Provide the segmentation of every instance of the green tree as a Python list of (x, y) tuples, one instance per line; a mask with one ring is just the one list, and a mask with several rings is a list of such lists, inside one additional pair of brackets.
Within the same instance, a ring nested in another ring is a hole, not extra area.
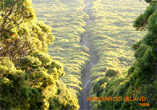
[[(144, 13), (139, 16), (136, 20), (134, 24), (134, 28), (135, 26), (137, 30), (142, 30), (147, 29), (148, 32), (142, 40), (133, 45), (133, 49), (135, 50), (135, 54), (136, 60), (133, 65), (132, 65), (128, 71), (128, 80), (124, 85), (123, 89), (126, 90), (124, 94), (124, 95), (133, 97), (136, 96), (145, 96), (147, 100), (145, 101), (150, 104), (149, 107), (139, 107), (138, 103), (143, 103), (141, 102), (123, 102), (121, 107), (118, 107), (124, 109), (128, 108), (149, 109), (156, 109), (156, 101), (157, 95), (156, 97), (157, 86), (156, 73), (157, 73), (156, 69), (157, 65), (157, 24), (157, 5), (156, 1), (150, 0), (145, 1), (150, 4), (147, 8)], [(121, 86), (120, 89), (122, 88)]]
[[(58, 87), (57, 82), (58, 78), (64, 75), (64, 69), (62, 64), (58, 62), (52, 60), (52, 57), (48, 53), (48, 44), (52, 43), (54, 39), (51, 32), (51, 28), (43, 23), (38, 21), (35, 15), (35, 13), (32, 7), (32, 0), (1, 0), (0, 3), (0, 44), (1, 48), (0, 53), (0, 108), (9, 109), (46, 109), (51, 108), (52, 103), (55, 103), (51, 99), (55, 99), (60, 94), (57, 94)], [(59, 106), (56, 106), (56, 109), (61, 106), (61, 110), (64, 105), (67, 104), (66, 109), (78, 109), (77, 101), (72, 99), (68, 91), (67, 87), (65, 85), (65, 94), (60, 96), (60, 98), (66, 100), (66, 103), (61, 102)], [(68, 98), (64, 98), (67, 94)]]
[[(96, 106), (95, 108), (100, 109), (106, 108), (115, 109), (140, 109), (138, 110), (145, 109), (157, 110), (156, 101), (157, 97), (156, 93), (157, 89), (157, 82), (156, 78), (157, 70), (157, 2), (154, 0), (145, 0), (149, 5), (143, 14), (140, 15), (135, 21), (133, 26), (138, 30), (146, 30), (147, 32), (143, 39), (138, 42), (131, 47), (135, 50), (135, 57), (136, 59), (132, 66), (129, 68), (126, 73), (123, 73), (121, 75), (112, 77), (108, 80), (106, 80), (107, 77), (103, 78), (99, 80), (99, 83), (95, 83), (94, 87), (96, 95), (99, 96), (115, 96), (119, 97), (120, 96), (124, 97), (128, 96), (135, 97), (139, 97), (143, 96), (147, 98), (145, 102), (139, 101), (130, 101), (112, 102), (107, 101), (105, 102), (99, 102)], [(113, 70), (110, 70), (106, 72), (106, 76), (112, 75), (113, 73), (115, 74)], [(139, 106), (139, 103), (148, 103), (151, 105), (147, 106)], [(127, 76), (126, 77), (124, 76), (127, 72)]]

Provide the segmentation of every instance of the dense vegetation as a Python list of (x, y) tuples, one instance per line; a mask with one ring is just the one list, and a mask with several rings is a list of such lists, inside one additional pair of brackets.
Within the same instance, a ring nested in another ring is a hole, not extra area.
[(53, 109), (78, 109), (78, 102), (71, 93), (70, 94), (65, 84), (58, 80), (58, 78), (64, 75), (63, 65), (53, 60), (51, 56), (48, 53), (48, 44), (52, 43), (54, 39), (52, 35), (50, 27), (41, 22), (37, 21), (34, 11), (31, 4), (32, 1), (28, 0), (2, 0), (0, 3), (0, 40), (1, 38), (0, 44), (1, 48), (0, 53), (0, 109), (48, 109), (48, 108)]
[[(138, 14), (136, 14), (142, 12), (143, 9), (144, 11), (145, 4), (134, 0), (130, 2), (125, 0), (120, 1), (116, 0), (114, 2), (111, 0), (93, 0), (89, 9), (89, 13), (90, 17), (93, 21), (87, 28), (87, 30), (90, 34), (90, 39), (93, 49), (97, 55), (99, 59), (98, 63), (92, 68), (91, 73), (91, 78), (97, 82), (97, 78), (99, 79), (100, 77), (105, 75), (105, 71), (111, 69), (116, 69), (120, 72), (121, 71), (123, 71), (131, 65), (134, 60), (133, 55), (133, 53), (131, 49), (131, 45), (137, 41), (142, 38), (145, 33), (138, 32), (133, 29), (132, 25), (133, 21), (134, 21)], [(116, 4), (116, 6), (113, 5)]]
[[(99, 58), (99, 61), (91, 71), (91, 76), (93, 87), (91, 92), (91, 96), (104, 97), (115, 96), (120, 97), (118, 96), (124, 97), (128, 96), (135, 97), (145, 96), (147, 100), (145, 101), (150, 104), (149, 107), (143, 107), (139, 106), (140, 101), (115, 101), (117, 102), (111, 101), (93, 101), (92, 104), (94, 109), (101, 109), (105, 108), (112, 109), (156, 109), (156, 94), (157, 89), (156, 84), (157, 84), (156, 79), (155, 68), (157, 56), (157, 41), (156, 43), (157, 37), (157, 23), (156, 25), (157, 17), (157, 3), (152, 1), (146, 11), (137, 18), (133, 26), (139, 30), (148, 29), (146, 36), (140, 32), (134, 32), (132, 28), (130, 28), (134, 17), (139, 8), (143, 10), (141, 6), (137, 1), (132, 2), (120, 1), (122, 2), (117, 1), (118, 6), (115, 11), (114, 7), (110, 8), (113, 4), (111, 0), (105, 0), (107, 1), (99, 0), (95, 1), (93, 0), (91, 8), (89, 10), (92, 19), (94, 20), (88, 28), (88, 30), (91, 34), (90, 40), (91, 40), (93, 47)], [(128, 70), (129, 71), (121, 72), (121, 71), (126, 69), (129, 65), (130, 66), (133, 60), (131, 53), (130, 46), (134, 43), (139, 39), (141, 35), (145, 36), (144, 38), (136, 43), (132, 47), (135, 51), (135, 55), (136, 60), (133, 64)], [(129, 6), (124, 9), (125, 8), (121, 6)], [(102, 22), (106, 22), (105, 26)], [(132, 6), (133, 9), (129, 8)]]
[[(132, 97), (145, 96), (150, 105), (147, 107), (143, 107), (139, 106), (140, 101), (92, 101), (91, 106), (92, 104), (93, 109), (128, 109), (157, 109), (156, 97), (157, 85), (156, 75), (157, 71), (157, 2), (154, 0), (145, 0), (147, 4), (143, 1), (140, 2), (136, 0), (90, 0), (91, 2), (90, 8), (88, 8), (88, 16), (83, 10), (85, 7), (85, 0), (33, 0), (33, 6), (37, 13), (37, 18), (33, 8), (32, 7), (32, 0), (0, 0), (0, 109), (52, 109), (57, 110), (63, 109), (72, 110), (79, 109), (78, 100), (81, 94), (82, 87), (81, 77), (84, 76), (90, 55), (89, 55), (87, 46), (82, 46), (82, 36), (86, 31), (90, 35), (89, 39), (93, 49), (98, 58), (98, 63), (92, 68), (90, 72), (92, 83), (91, 96), (104, 97), (114, 96), (121, 97), (131, 96)], [(92, 21), (87, 27), (85, 21), (89, 19)], [(143, 13), (137, 19), (137, 17), (141, 12)], [(134, 58), (132, 49), (135, 51)], [(136, 29), (136, 30), (131, 26), (133, 25)], [(146, 10), (144, 8), (148, 6)]]
[(68, 86), (70, 90), (76, 97), (80, 96), (81, 88), (82, 84), (81, 79), (83, 71), (86, 69), (86, 65), (89, 59), (88, 50), (85, 46), (81, 46), (80, 43), (82, 34), (85, 32), (84, 26), (86, 25), (85, 20), (88, 19), (88, 15), (86, 15), (83, 11), (85, 5), (83, 0), (75, 0), (75, 2), (71, 0), (39, 0), (33, 0), (35, 10), (36, 10), (38, 18), (51, 26), (52, 26), (52, 30), (53, 34), (55, 37), (55, 41), (52, 46), (51, 44), (49, 47), (49, 52), (53, 58), (53, 59), (63, 63), (64, 64), (64, 68), (66, 73), (64, 77), (60, 79)]

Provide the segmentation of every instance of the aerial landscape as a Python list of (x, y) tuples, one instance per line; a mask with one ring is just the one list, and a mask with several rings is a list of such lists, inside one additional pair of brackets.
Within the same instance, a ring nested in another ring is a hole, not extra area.
[(157, 0), (0, 0), (0, 109), (34, 109), (67, 110), (157, 110)]

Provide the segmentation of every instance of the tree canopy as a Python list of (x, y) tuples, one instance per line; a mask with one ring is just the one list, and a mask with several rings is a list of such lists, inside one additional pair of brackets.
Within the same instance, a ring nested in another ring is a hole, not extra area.
[[(48, 53), (48, 45), (54, 41), (54, 37), (51, 32), (51, 28), (42, 22), (38, 21), (36, 17), (35, 12), (32, 7), (32, 0), (2, 0), (0, 3), (0, 44), (1, 48), (0, 53), (0, 108), (11, 109), (46, 109), (50, 108), (57, 109), (57, 108), (64, 109), (78, 109), (77, 100), (73, 99), (71, 94), (69, 94), (68, 90), (64, 83), (60, 83), (62, 82), (57, 79), (65, 74), (64, 69), (62, 64), (53, 60), (51, 56)], [(60, 95), (60, 105), (54, 104), (58, 99)], [(59, 89), (62, 92), (58, 92)], [(64, 86), (64, 88), (60, 87)]]

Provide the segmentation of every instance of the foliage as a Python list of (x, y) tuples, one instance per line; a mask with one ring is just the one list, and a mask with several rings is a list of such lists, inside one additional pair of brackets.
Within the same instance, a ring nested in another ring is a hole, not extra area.
[[(61, 99), (59, 106), (55, 106), (57, 110), (57, 108), (64, 109), (64, 108), (69, 109), (78, 109), (77, 100), (73, 98), (72, 94), (69, 93), (69, 89), (64, 85), (64, 89), (59, 87), (57, 84), (59, 78), (65, 74), (63, 66), (61, 63), (54, 61), (50, 55), (48, 55), (48, 44), (52, 43), (54, 39), (51, 32), (51, 28), (43, 23), (44, 22), (39, 22), (36, 18), (35, 13), (32, 7), (31, 0), (2, 0), (0, 3), (0, 44), (1, 48), (0, 53), (0, 109), (46, 109), (51, 108), (52, 103), (56, 103), (55, 102), (56, 97)], [(60, 88), (62, 95), (56, 93)]]
[[(109, 61), (113, 58), (117, 58), (120, 60), (118, 63), (114, 63), (114, 65), (120, 64), (124, 60), (128, 65), (128, 60), (124, 59), (124, 57), (116, 57), (117, 52), (113, 47), (109, 49), (107, 48), (122, 37), (124, 39), (122, 34), (116, 41), (114, 35), (118, 35), (113, 30), (113, 25), (112, 28), (106, 28), (111, 30), (113, 32), (103, 31), (106, 27), (103, 29), (99, 29), (95, 24), (101, 25), (100, 21), (105, 18), (101, 14), (101, 18), (99, 18), (98, 10), (97, 13), (93, 12), (97, 10), (94, 9), (98, 3), (100, 9), (103, 8), (103, 1), (99, 0), (97, 1), (93, 1), (90, 9), (89, 10), (90, 15), (91, 13), (91, 18), (95, 20), (91, 24), (88, 29), (91, 34), (91, 39), (93, 47), (99, 58), (98, 65), (97, 63), (91, 72), (91, 77), (93, 80), (93, 87), (91, 92), (91, 96), (106, 97), (112, 96), (123, 97), (129, 96), (133, 97), (137, 97), (146, 96), (146, 103), (151, 104), (148, 106), (139, 106), (139, 103), (144, 103), (140, 101), (124, 101), (119, 102), (109, 101), (100, 102), (100, 101), (96, 102), (92, 102), (93, 105), (93, 109), (101, 109), (105, 108), (112, 109), (156, 109), (156, 79), (156, 75), (157, 69), (156, 71), (157, 58), (156, 54), (157, 50), (156, 46), (157, 44), (157, 33), (156, 29), (157, 23), (156, 25), (157, 17), (157, 3), (154, 1), (146, 1), (150, 4), (145, 11), (143, 15), (142, 13), (134, 22), (134, 26), (138, 30), (143, 30), (147, 29), (147, 34), (145, 35), (140, 32), (145, 37), (132, 46), (135, 51), (135, 56), (136, 60), (128, 70), (117, 75), (110, 77), (114, 72), (111, 70), (107, 71), (109, 67), (114, 68), (112, 67), (117, 67), (121, 70), (125, 70), (127, 66), (124, 69), (119, 66), (115, 66), (111, 63), (104, 63)], [(138, 39), (137, 35), (133, 35), (135, 39)], [(125, 51), (129, 52), (128, 48), (124, 48)], [(105, 1), (106, 4), (112, 4), (109, 2)], [(106, 20), (111, 19), (107, 16)], [(123, 29), (123, 27), (119, 28), (114, 29)], [(112, 54), (108, 54), (113, 50)], [(128, 31), (128, 28), (125, 34), (126, 35)], [(130, 11), (129, 16), (132, 15)], [(109, 40), (112, 43), (108, 43)], [(120, 3), (123, 4), (122, 0)], [(127, 1), (127, 6), (129, 6), (128, 3)], [(103, 64), (105, 65), (103, 69)], [(105, 41), (102, 40), (105, 38)], [(105, 7), (106, 11), (109, 11), (106, 9)], [(121, 54), (118, 56), (121, 56), (122, 52)], [(132, 64), (130, 63), (128, 66)], [(130, 3), (133, 4), (134, 2)], [(137, 2), (134, 3), (138, 4)], [(99, 21), (96, 20), (99, 19)], [(118, 45), (120, 49), (120, 46)], [(116, 54), (113, 53), (116, 52)], [(126, 54), (124, 53), (126, 57)], [(98, 26), (101, 27), (103, 26)], [(123, 45), (125, 44), (120, 44)], [(100, 46), (97, 45), (102, 45)], [(101, 69), (100, 67), (101, 64)]]
[(74, 95), (78, 98), (82, 89), (82, 85), (81, 78), (85, 73), (83, 72), (86, 70), (86, 66), (89, 60), (88, 49), (84, 46), (80, 46), (81, 36), (84, 34), (85, 30), (84, 28), (86, 24), (85, 21), (89, 17), (83, 12), (84, 6), (85, 8), (84, 0), (45, 0), (39, 0), (34, 0), (33, 3), (34, 3), (34, 7), (37, 13), (37, 17), (41, 20), (48, 24), (52, 26), (52, 30), (53, 34), (55, 37), (55, 41), (52, 46), (51, 44), (49, 47), (49, 52), (52, 57), (53, 55), (53, 59), (57, 61), (61, 62), (64, 64), (64, 68), (66, 73), (64, 77), (60, 78), (68, 87), (70, 90), (70, 92), (75, 93)]
[[(135, 97), (145, 96), (150, 106), (148, 107), (139, 107), (140, 101), (124, 101), (118, 102), (110, 101), (100, 102), (102, 101), (91, 102), (93, 109), (156, 109), (156, 93), (157, 85), (155, 72), (157, 72), (157, 21), (157, 3), (153, 0), (145, 0), (149, 5), (143, 14), (142, 14), (134, 21), (135, 17), (144, 10), (145, 3), (136, 1), (122, 0), (90, 0), (91, 2), (90, 8), (88, 8), (88, 12), (89, 16), (83, 12), (85, 5), (85, 0), (33, 0), (38, 19), (53, 27), (52, 28), (37, 20), (35, 13), (32, 7), (31, 0), (1, 0), (0, 3), (0, 109), (72, 109), (79, 109), (78, 100), (82, 89), (81, 86), (81, 77), (85, 74), (86, 66), (89, 60), (89, 56), (87, 47), (81, 45), (82, 39), (82, 35), (87, 31), (90, 35), (90, 40), (92, 47), (98, 58), (98, 63), (90, 70), (92, 85), (91, 96), (103, 97), (114, 96), (120, 96), (124, 97), (128, 96)], [(134, 22), (134, 27), (138, 30), (147, 30), (147, 34), (145, 36), (145, 32), (137, 32), (131, 27), (133, 22)], [(93, 21), (87, 26), (85, 21), (89, 19)], [(135, 60), (133, 57), (131, 47), (134, 43), (132, 47), (135, 52)], [(53, 44), (54, 36), (56, 36), (55, 42)], [(143, 40), (139, 40), (144, 36)], [(129, 69), (125, 71), (128, 67)]]
[[(142, 38), (142, 37), (145, 33), (136, 32), (132, 27), (132, 24), (134, 20), (137, 15), (137, 11), (139, 14), (141, 11), (145, 9), (143, 8), (145, 4), (142, 1), (142, 3), (135, 1), (131, 2), (127, 1), (123, 1), (119, 2), (118, 0), (113, 1), (111, 0), (102, 1), (104, 0), (95, 0), (97, 1), (92, 1), (90, 8), (88, 10), (90, 17), (93, 21), (88, 25), (87, 30), (90, 34), (90, 39), (92, 47), (96, 54), (99, 59), (97, 64), (91, 69), (91, 78), (93, 83), (97, 81), (106, 74), (106, 69), (109, 68), (117, 68), (121, 71), (123, 71), (129, 67), (133, 62), (134, 61), (133, 54), (132, 50), (131, 50), (130, 46), (137, 41)], [(116, 6), (113, 4), (117, 4)]]

